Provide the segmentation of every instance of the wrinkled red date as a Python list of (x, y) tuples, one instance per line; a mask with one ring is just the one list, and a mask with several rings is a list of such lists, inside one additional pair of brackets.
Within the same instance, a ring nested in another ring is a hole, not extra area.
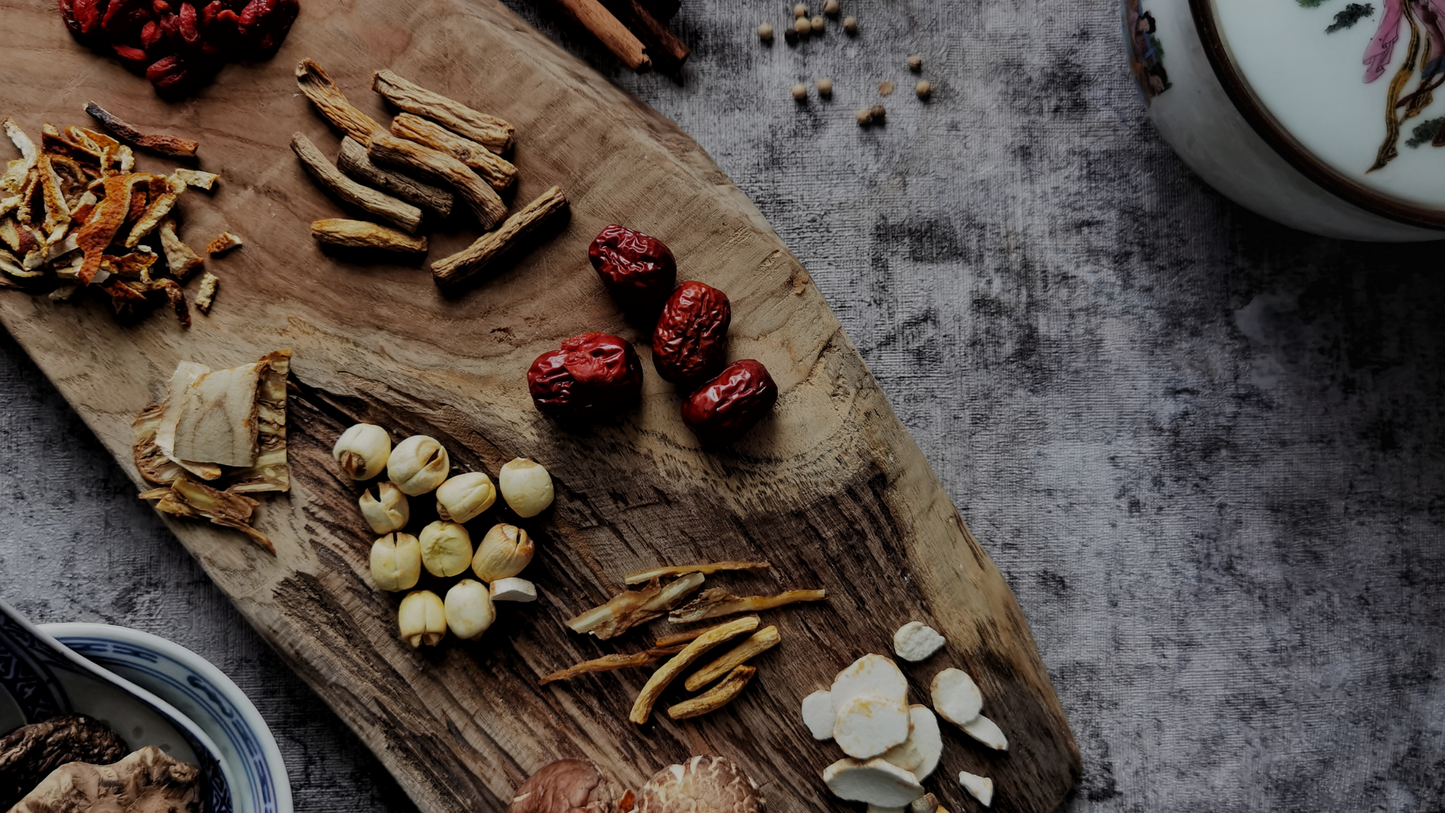
[(636, 317), (649, 318), (655, 315), (674, 287), (676, 279), (676, 261), (671, 251), (662, 241), (637, 231), (616, 224), (605, 227), (589, 246), (589, 258), (606, 288), (623, 310)]
[(619, 337), (601, 333), (587, 333), (564, 340), (560, 349), (543, 354), (534, 361), (527, 373), (529, 391), (538, 410), (551, 417), (567, 420), (584, 419), (619, 412), (635, 404), (641, 398), (642, 368), (639, 358), (630, 344)]
[(726, 358), (726, 339), (731, 317), (730, 301), (722, 291), (697, 281), (686, 281), (674, 290), (664, 306), (655, 326), (652, 345), (652, 358), (659, 375), (685, 392), (690, 392), (723, 368)]
[(734, 362), (713, 379), (702, 386), (682, 403), (682, 419), (705, 446), (726, 445), (742, 437), (772, 409), (778, 397), (778, 388), (763, 364), (751, 359)]

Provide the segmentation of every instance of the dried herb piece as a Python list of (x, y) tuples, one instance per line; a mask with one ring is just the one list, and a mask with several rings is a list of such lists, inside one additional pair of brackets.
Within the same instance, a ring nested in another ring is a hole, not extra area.
[(610, 639), (636, 626), (661, 616), (701, 586), (704, 580), (702, 574), (690, 574), (671, 583), (665, 589), (655, 580), (644, 589), (635, 591), (625, 591), (602, 605), (587, 611), (565, 622), (574, 632), (592, 634), (602, 640)]
[(295, 72), (298, 86), (303, 94), (332, 125), (362, 144), (368, 144), (373, 134), (385, 131), (378, 123), (352, 105), (325, 71), (314, 61), (307, 59), (298, 63)]
[(433, 263), (432, 268), (434, 279), (438, 285), (445, 287), (462, 283), (512, 251), (538, 238), (542, 232), (561, 220), (569, 211), (568, 201), (559, 187), (554, 186), (509, 218), (496, 231), (485, 233), (466, 249)]
[(196, 141), (170, 135), (150, 135), (144, 134), (106, 110), (93, 101), (89, 101), (84, 110), (118, 140), (132, 147), (171, 157), (186, 158), (195, 158), (199, 145)]
[(775, 625), (760, 630), (734, 649), (700, 669), (685, 681), (685, 688), (689, 691), (696, 691), (729, 673), (755, 656), (770, 649), (779, 643), (781, 637)]
[(757, 668), (745, 665), (739, 665), (732, 669), (725, 679), (712, 689), (705, 693), (672, 706), (666, 711), (670, 719), (679, 720), (694, 717), (713, 712), (725, 705), (741, 693), (755, 675)]
[(356, 180), (388, 193), (401, 200), (435, 213), (439, 218), (446, 218), (453, 208), (454, 195), (447, 190), (421, 182), (401, 173), (384, 169), (372, 163), (364, 146), (348, 136), (342, 139), (337, 165), (340, 170)]
[(582, 675), (651, 665), (682, 650), (682, 646), (663, 648), (656, 648), (633, 654), (614, 654), (576, 664), (545, 676), (539, 680), (539, 685), (546, 685), (553, 682), (572, 679)]
[(408, 233), (415, 233), (421, 224), (422, 214), (420, 209), (353, 181), (331, 164), (314, 144), (303, 133), (295, 132), (291, 140), (291, 147), (318, 185), (342, 201), (363, 211), (393, 223)]
[(242, 531), (258, 545), (274, 555), (276, 550), (269, 539), (249, 524), (252, 513), (259, 504), (256, 500), (237, 494), (221, 491), (194, 481), (182, 474), (166, 489), (156, 489), (141, 493), (141, 499), (156, 500), (156, 509), (175, 516), (206, 519), (214, 524)]
[(423, 236), (413, 236), (369, 222), (343, 219), (321, 219), (311, 223), (311, 235), (319, 242), (350, 248), (367, 248), (402, 253), (425, 253), (428, 248), (427, 238)]
[(410, 113), (401, 113), (394, 118), (391, 125), (391, 133), (395, 136), (413, 141), (451, 155), (473, 169), (495, 189), (500, 192), (513, 185), (518, 177), (516, 167), (481, 144), (456, 134), (433, 122)]
[(689, 573), (699, 573), (707, 575), (725, 571), (745, 571), (754, 572), (770, 568), (770, 563), (763, 561), (723, 561), (721, 562), (671, 566), (664, 566), (628, 574), (624, 577), (624, 583), (630, 585), (646, 582), (659, 577), (683, 575)]
[(636, 699), (629, 716), (632, 722), (639, 725), (645, 724), (650, 716), (653, 706), (660, 695), (673, 680), (711, 649), (737, 637), (754, 631), (759, 623), (756, 617), (750, 617), (733, 621), (711, 630), (689, 644), (678, 654), (661, 667), (646, 683)]
[(825, 590), (791, 590), (775, 596), (754, 596), (739, 598), (720, 588), (713, 588), (703, 592), (698, 598), (668, 615), (671, 623), (688, 623), (735, 614), (762, 611), (794, 603), (820, 601), (826, 598)]
[(210, 272), (206, 272), (203, 276), (199, 285), (195, 301), (196, 308), (203, 314), (208, 314), (213, 304), (220, 279)]
[(391, 135), (385, 131), (374, 133), (368, 147), (368, 156), (373, 162), (415, 172), (428, 180), (449, 186), (468, 203), (483, 229), (490, 229), (506, 215), (506, 206), (493, 188), (459, 160), (447, 154)]
[(435, 120), (453, 132), (483, 145), (488, 149), (499, 154), (505, 152), (513, 146), (515, 129), (505, 120), (480, 112), (440, 94), (421, 87), (387, 69), (374, 73), (372, 88), (397, 107), (407, 112)]

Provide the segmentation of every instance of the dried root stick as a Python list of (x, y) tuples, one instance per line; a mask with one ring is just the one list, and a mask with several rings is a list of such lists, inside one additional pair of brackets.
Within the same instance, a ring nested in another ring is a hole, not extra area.
[(352, 105), (325, 71), (312, 60), (307, 59), (298, 63), (295, 72), (298, 86), (303, 94), (331, 124), (349, 136), (364, 144), (368, 143), (373, 133), (385, 131), (378, 123)]
[(425, 253), (428, 245), (426, 236), (411, 236), (395, 230), (369, 222), (344, 219), (320, 219), (311, 224), (311, 235), (319, 242), (350, 248), (368, 248), (403, 253)]
[(711, 649), (737, 637), (755, 631), (759, 622), (755, 616), (736, 620), (713, 629), (696, 639), (654, 673), (640, 692), (629, 715), (629, 719), (636, 724), (641, 725), (646, 723), (659, 696), (673, 680)]
[(395, 117), (391, 125), (391, 133), (400, 138), (404, 138), (453, 156), (474, 170), (495, 189), (500, 192), (515, 183), (517, 175), (515, 166), (477, 142), (458, 135), (435, 123), (408, 113), (402, 113)]
[(703, 627), (671, 634), (657, 639), (655, 647), (665, 647), (690, 642), (718, 627)]
[(690, 676), (684, 684), (687, 691), (696, 691), (729, 673), (755, 656), (770, 649), (779, 642), (780, 637), (776, 626), (770, 626), (759, 631), (735, 648)]
[(195, 156), (199, 146), (197, 142), (179, 137), (167, 135), (146, 135), (99, 106), (93, 101), (89, 101), (85, 108), (86, 113), (96, 119), (104, 129), (121, 142), (133, 147), (168, 156), (186, 158)]
[(415, 233), (421, 224), (422, 214), (420, 209), (353, 181), (332, 165), (314, 144), (304, 135), (298, 132), (293, 134), (291, 146), (307, 170), (321, 187), (341, 200), (363, 211), (394, 223), (408, 233)]
[(381, 132), (374, 134), (368, 146), (368, 156), (374, 163), (395, 167), (418, 174), (427, 179), (451, 187), (470, 205), (483, 229), (492, 229), (506, 214), (506, 207), (494, 189), (458, 159), (433, 149)]
[(744, 561), (724, 561), (720, 562), (673, 566), (663, 566), (649, 570), (630, 573), (624, 577), (624, 583), (629, 585), (643, 583), (659, 577), (681, 575), (689, 573), (700, 573), (708, 575), (723, 571), (756, 571), (769, 568), (770, 564), (765, 561), (748, 562)]
[(483, 235), (470, 246), (462, 251), (433, 263), (432, 268), (435, 282), (442, 287), (454, 286), (468, 279), (514, 248), (532, 239), (552, 222), (568, 212), (568, 202), (559, 187), (554, 186), (508, 219), (497, 230)]
[(337, 165), (340, 170), (357, 181), (387, 193), (403, 201), (431, 212), (444, 219), (451, 213), (455, 197), (451, 192), (416, 180), (403, 174), (378, 167), (368, 158), (366, 147), (348, 136), (342, 139)]
[(539, 685), (546, 685), (553, 682), (572, 679), (581, 675), (650, 665), (681, 651), (682, 647), (652, 649), (633, 654), (614, 654), (576, 664), (570, 667), (550, 674), (540, 679)]
[(756, 667), (740, 665), (730, 671), (725, 680), (712, 689), (705, 693), (670, 707), (666, 712), (672, 720), (681, 720), (706, 714), (721, 708), (742, 692), (756, 673)]
[(482, 113), (442, 95), (416, 85), (389, 70), (374, 73), (372, 88), (397, 107), (407, 112), (435, 120), (454, 132), (474, 141), (499, 154), (513, 146), (514, 127), (502, 119)]

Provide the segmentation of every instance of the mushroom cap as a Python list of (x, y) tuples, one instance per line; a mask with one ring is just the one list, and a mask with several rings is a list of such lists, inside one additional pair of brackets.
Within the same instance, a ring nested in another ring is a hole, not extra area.
[(613, 813), (616, 794), (612, 784), (594, 763), (588, 760), (564, 759), (549, 764), (535, 772), (517, 791), (508, 809), (508, 813)]
[(758, 792), (756, 785), (739, 766), (724, 757), (712, 756), (695, 756), (683, 764), (671, 766), (659, 772), (644, 786), (637, 799), (636, 813), (688, 813), (692, 811), (707, 811), (711, 813), (760, 813), (764, 808), (764, 800)]

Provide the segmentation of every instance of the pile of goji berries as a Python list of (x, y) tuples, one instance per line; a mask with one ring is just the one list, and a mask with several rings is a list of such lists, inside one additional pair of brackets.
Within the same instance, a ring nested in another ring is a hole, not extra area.
[(202, 6), (170, 0), (59, 0), (61, 14), (73, 36), (84, 45), (103, 53), (113, 53), (128, 70), (146, 77), (162, 97), (179, 98), (208, 83), (226, 62), (270, 58), (282, 44), (299, 12), (299, 0), (214, 0)]

